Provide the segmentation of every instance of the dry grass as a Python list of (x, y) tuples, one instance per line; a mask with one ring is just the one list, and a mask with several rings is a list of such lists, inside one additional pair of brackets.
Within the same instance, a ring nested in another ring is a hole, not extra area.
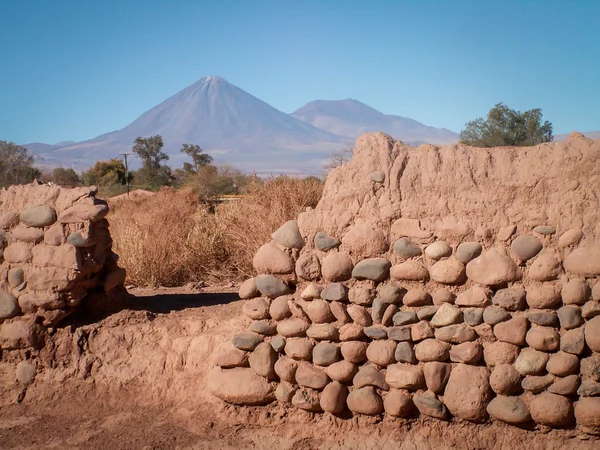
[(192, 190), (181, 190), (165, 189), (151, 197), (112, 202), (109, 218), (115, 251), (120, 256), (119, 264), (127, 269), (129, 281), (137, 285), (174, 286), (196, 281), (215, 282), (232, 281), (247, 277), (252, 273), (252, 258), (258, 248), (270, 240), (270, 234), (283, 223), (295, 217), (308, 206), (315, 206), (322, 194), (322, 184), (316, 181), (303, 180), (286, 177), (279, 177), (268, 181), (263, 185), (251, 185), (245, 197), (240, 201), (219, 205), (212, 214), (209, 209)]

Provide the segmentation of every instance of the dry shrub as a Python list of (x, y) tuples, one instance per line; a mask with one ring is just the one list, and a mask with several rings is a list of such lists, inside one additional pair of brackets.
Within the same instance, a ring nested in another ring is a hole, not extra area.
[(230, 262), (238, 274), (247, 277), (252, 274), (252, 258), (260, 246), (271, 240), (270, 235), (285, 222), (294, 218), (308, 207), (315, 207), (322, 195), (323, 185), (319, 180), (313, 179), (305, 180), (282, 176), (268, 180), (263, 186), (255, 183), (249, 186), (246, 196), (240, 201), (235, 203), (222, 205), (218, 208), (215, 215), (219, 223), (224, 225), (224, 231), (225, 241), (229, 244)]
[(194, 244), (197, 244), (194, 234), (197, 217), (205, 214), (205, 207), (201, 204), (197, 195), (191, 190), (176, 191), (171, 189), (164, 189), (155, 195), (148, 197), (122, 200), (111, 202), (111, 213), (109, 217), (115, 252), (119, 255), (119, 264), (127, 269), (129, 281), (136, 284), (159, 285), (177, 285), (189, 280), (193, 280), (201, 262), (196, 260)]
[(286, 177), (279, 177), (267, 181), (264, 185), (254, 184), (250, 186), (244, 198), (239, 201), (219, 205), (213, 214), (193, 190), (162, 189), (155, 196), (111, 202), (111, 213), (109, 217), (115, 252), (120, 255), (119, 264), (127, 269), (129, 282), (139, 285), (151, 285), (174, 286), (197, 281), (217, 282), (238, 280), (252, 274), (252, 258), (257, 249), (270, 239), (270, 234), (283, 223), (295, 217), (307, 207), (316, 205), (322, 193), (322, 184), (315, 180), (303, 180)]

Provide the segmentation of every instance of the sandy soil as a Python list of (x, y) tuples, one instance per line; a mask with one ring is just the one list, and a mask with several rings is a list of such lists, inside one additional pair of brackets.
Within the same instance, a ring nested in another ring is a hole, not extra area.
[(38, 355), (39, 372), (33, 384), (24, 390), (13, 381), (15, 361), (5, 354), (0, 365), (0, 380), (4, 389), (0, 394), (0, 448), (13, 449), (53, 448), (62, 449), (231, 449), (236, 448), (321, 449), (502, 449), (527, 448), (533, 449), (600, 448), (600, 441), (575, 430), (523, 429), (496, 424), (476, 425), (465, 422), (446, 422), (424, 419), (407, 421), (403, 420), (349, 417), (338, 418), (328, 414), (314, 415), (276, 404), (261, 408), (233, 408), (217, 400), (205, 390), (206, 376), (212, 367), (215, 354), (227, 346), (232, 334), (245, 328), (248, 322), (241, 314), (242, 303), (229, 287), (199, 293), (189, 287), (177, 289), (133, 289), (135, 298), (105, 316), (91, 319), (83, 314), (72, 318), (55, 331), (46, 346)]

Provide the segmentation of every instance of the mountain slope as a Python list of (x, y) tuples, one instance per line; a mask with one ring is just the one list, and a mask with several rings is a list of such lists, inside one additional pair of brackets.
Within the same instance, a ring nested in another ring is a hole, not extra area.
[(293, 116), (316, 127), (329, 132), (350, 137), (354, 139), (366, 132), (384, 132), (407, 143), (417, 144), (425, 142), (437, 144), (457, 142), (458, 134), (446, 129), (427, 126), (417, 121), (404, 117), (384, 114), (371, 107), (353, 99), (330, 101), (319, 100), (311, 102), (292, 113)]
[[(582, 132), (580, 133), (592, 140), (600, 139), (600, 131), (591, 131), (589, 132)], [(569, 134), (559, 134), (554, 136), (554, 141), (557, 142), (562, 142), (567, 140), (569, 136)]]
[(205, 77), (151, 109), (123, 129), (102, 135), (90, 140), (52, 149), (48, 152), (40, 152), (43, 157), (53, 156), (81, 163), (116, 157), (121, 152), (130, 150), (136, 137), (160, 134), (165, 144), (164, 150), (171, 156), (169, 163), (173, 167), (179, 167), (186, 156), (179, 152), (182, 143), (197, 144), (214, 157), (217, 162), (233, 164), (245, 170), (267, 172), (304, 172), (313, 166), (319, 166), (313, 173), (321, 169), (322, 161), (333, 151), (351, 144), (351, 139), (324, 131), (280, 111), (219, 77)]

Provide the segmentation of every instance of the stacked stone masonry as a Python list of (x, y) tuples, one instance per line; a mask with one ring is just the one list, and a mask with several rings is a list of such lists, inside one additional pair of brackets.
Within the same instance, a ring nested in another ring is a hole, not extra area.
[[(67, 189), (35, 183), (27, 186), (13, 186), (0, 191), (0, 344), (3, 350), (39, 348), (44, 344), (44, 328), (53, 326), (74, 311), (88, 295), (111, 295), (121, 290), (125, 279), (125, 270), (117, 266), (117, 256), (111, 250), (112, 242), (105, 217), (109, 210), (107, 203), (95, 198), (95, 188), (81, 188)], [(31, 365), (23, 361), (20, 372), (23, 379), (28, 379)]]
[[(316, 413), (386, 415), (402, 418), (427, 416), (442, 420), (459, 419), (477, 422), (495, 420), (514, 425), (532, 423), (557, 428), (577, 426), (589, 433), (600, 433), (600, 243), (596, 223), (587, 223), (589, 216), (567, 228), (559, 220), (548, 222), (525, 218), (522, 223), (470, 223), (441, 208), (448, 215), (435, 220), (402, 216), (386, 222), (356, 216), (337, 228), (320, 229), (318, 224), (337, 219), (320, 219), (340, 194), (332, 195), (317, 207), (282, 225), (258, 251), (253, 261), (257, 274), (240, 285), (239, 296), (246, 301), (242, 311), (248, 319), (248, 330), (233, 337), (231, 348), (218, 355), (209, 383), (214, 395), (234, 405), (264, 405), (275, 401)], [(363, 193), (371, 189), (383, 197), (394, 182), (384, 168), (352, 166), (338, 169), (356, 184), (358, 174), (364, 181)], [(357, 150), (371, 149), (387, 145), (391, 153), (395, 144), (390, 138), (373, 135), (357, 145)], [(327, 180), (326, 194), (336, 176), (336, 170)], [(511, 205), (493, 205), (500, 210)], [(589, 214), (597, 221), (597, 211)]]

